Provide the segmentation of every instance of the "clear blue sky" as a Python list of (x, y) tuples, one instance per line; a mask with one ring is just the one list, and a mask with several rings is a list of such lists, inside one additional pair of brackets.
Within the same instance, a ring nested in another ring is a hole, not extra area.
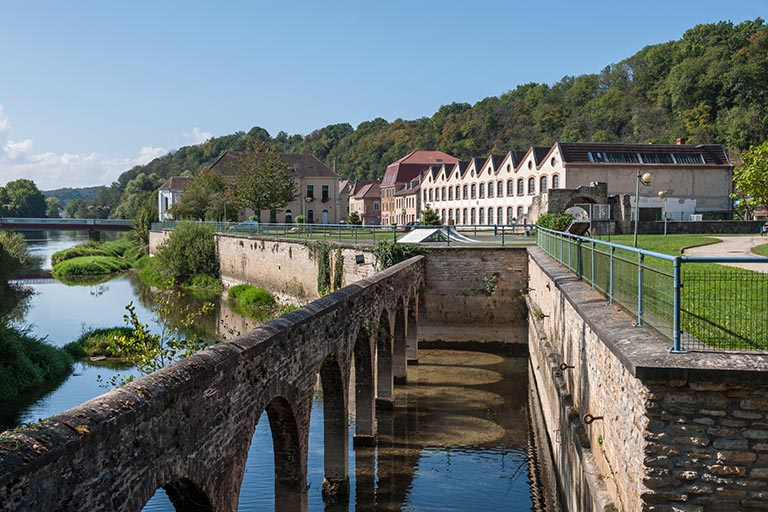
[(467, 0), (235, 2), (195, 1), (70, 1), (0, 0), (0, 185), (21, 177), (34, 179), (42, 189), (108, 184), (127, 168), (178, 147), (260, 125), (274, 135), (280, 131), (304, 134), (331, 123), (348, 122), (354, 126), (374, 117), (412, 119), (433, 114), (441, 105), (456, 101), (472, 103), (528, 82), (554, 83), (564, 76), (597, 72), (648, 45), (676, 39), (695, 24), (729, 20), (735, 23), (768, 15), (768, 0), (607, 2)]

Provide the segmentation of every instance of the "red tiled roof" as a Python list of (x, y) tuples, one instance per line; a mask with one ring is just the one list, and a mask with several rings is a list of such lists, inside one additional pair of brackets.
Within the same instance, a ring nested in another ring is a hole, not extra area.
[(168, 179), (160, 188), (162, 190), (184, 190), (189, 182), (192, 178), (188, 177), (174, 176)]
[(386, 187), (401, 183), (405, 183), (413, 179), (423, 171), (434, 165), (440, 165), (444, 163), (454, 163), (459, 162), (457, 158), (440, 151), (419, 151), (412, 152), (389, 165), (382, 180), (381, 185)]

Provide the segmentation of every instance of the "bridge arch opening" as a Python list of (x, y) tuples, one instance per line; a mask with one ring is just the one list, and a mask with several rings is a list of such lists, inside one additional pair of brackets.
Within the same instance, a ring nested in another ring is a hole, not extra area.
[(306, 461), (302, 456), (299, 431), (295, 416), (289, 403), (285, 398), (276, 397), (266, 407), (273, 444), (274, 456), (275, 502), (275, 510), (300, 510), (301, 504), (305, 496), (306, 478)]
[(376, 406), (387, 409), (392, 409), (394, 400), (393, 387), (393, 334), (391, 328), (389, 312), (385, 309), (381, 313), (378, 324), (376, 334), (376, 359), (377, 379)]
[(355, 414), (355, 428), (354, 445), (373, 445), (375, 436), (374, 381), (372, 339), (369, 330), (364, 327), (360, 327), (355, 342), (353, 353), (354, 364)]
[(324, 477), (322, 487), (322, 499), (327, 503), (347, 502), (349, 498), (347, 423), (347, 411), (344, 381), (340, 364), (336, 354), (330, 354), (324, 358), (320, 372), (323, 400), (323, 411)]
[(167, 508), (167, 504), (171, 504), (176, 511), (205, 512), (212, 512), (214, 508), (205, 492), (197, 485), (189, 479), (181, 479), (168, 483), (158, 488), (154, 495), (145, 505), (142, 510), (148, 507), (152, 509)]

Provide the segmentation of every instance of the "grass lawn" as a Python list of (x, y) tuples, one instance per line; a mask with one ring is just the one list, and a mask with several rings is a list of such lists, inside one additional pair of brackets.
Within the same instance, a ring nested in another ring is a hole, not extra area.
[(758, 255), (763, 256), (768, 256), (768, 243), (753, 247), (752, 252)]

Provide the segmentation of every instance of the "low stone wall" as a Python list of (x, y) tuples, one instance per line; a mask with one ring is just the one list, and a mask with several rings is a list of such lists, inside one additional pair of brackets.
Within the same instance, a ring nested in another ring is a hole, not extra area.
[[(768, 509), (768, 356), (760, 354), (668, 353), (670, 343), (645, 327), (632, 328), (632, 318), (605, 302), (605, 298), (568, 274), (536, 247), (529, 250), (530, 295), (529, 336), (530, 360), (559, 474), (570, 510), (603, 510), (611, 505), (617, 510), (686, 511)], [(587, 415), (597, 418), (589, 424)]]
[(525, 345), (527, 341), (527, 329), (526, 308), (524, 297), (528, 286), (527, 257), (526, 248), (451, 248), (447, 249), (432, 249), (426, 254), (427, 266), (426, 288), (421, 295), (420, 318), (418, 336), (420, 341), (473, 342), (499, 342)]
[[(760, 229), (764, 221), (714, 221), (667, 221), (667, 234), (747, 234), (756, 235), (760, 234)], [(638, 231), (642, 234), (664, 234), (664, 221), (645, 222), (641, 221), (638, 226)]]

